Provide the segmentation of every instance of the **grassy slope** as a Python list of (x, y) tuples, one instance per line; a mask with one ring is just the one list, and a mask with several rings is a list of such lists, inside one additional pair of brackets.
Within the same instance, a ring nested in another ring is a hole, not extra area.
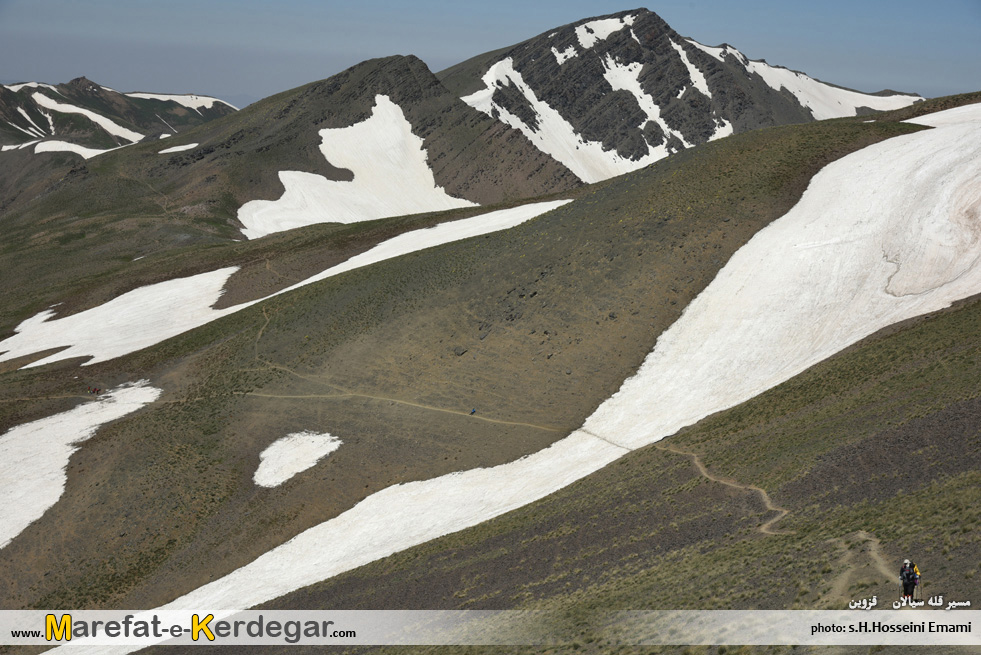
[[(105, 428), (72, 458), (65, 498), (0, 554), (4, 606), (150, 606), (233, 569), (303, 529), (338, 513), (364, 496), (393, 483), (507, 461), (542, 448), (575, 427), (634, 370), (663, 331), (742, 243), (794, 204), (813, 173), (830, 160), (875, 141), (918, 128), (894, 123), (867, 124), (854, 120), (781, 128), (727, 139), (671, 158), (643, 171), (584, 190), (579, 201), (517, 229), (399, 259), (312, 286), (119, 360), (79, 369), (69, 364), (4, 374), (0, 402), (0, 429), (84, 401), (83, 389), (146, 377), (166, 389), (163, 398), (147, 410)], [(300, 429), (326, 429), (345, 440), (345, 448), (282, 488), (258, 491), (250, 482), (259, 451), (276, 438)], [(278, 252), (263, 252), (276, 269)], [(466, 417), (472, 407), (480, 408), (478, 418)], [(284, 252), (294, 237), (282, 236)]]

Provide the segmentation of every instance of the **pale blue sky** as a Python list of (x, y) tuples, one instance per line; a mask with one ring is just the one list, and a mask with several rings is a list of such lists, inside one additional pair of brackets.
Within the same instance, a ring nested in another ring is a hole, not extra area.
[[(365, 59), (396, 54), (416, 54), (436, 71), (480, 53), (506, 46), (579, 19), (644, 6), (604, 0), (494, 0), (466, 4), (455, 0), (364, 0), (357, 2), (289, 0), (0, 0), (0, 80), (60, 83), (81, 75), (121, 91), (191, 92), (215, 95), (240, 104), (331, 75)], [(870, 0), (797, 2), (792, 0), (663, 0), (645, 5), (682, 34), (712, 46), (727, 41), (752, 58), (803, 71), (819, 79), (865, 91), (887, 88), (933, 96), (981, 90), (981, 0)]]

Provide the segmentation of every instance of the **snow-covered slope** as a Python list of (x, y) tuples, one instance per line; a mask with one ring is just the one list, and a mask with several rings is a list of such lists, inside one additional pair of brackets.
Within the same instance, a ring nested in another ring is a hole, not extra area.
[(213, 107), (215, 103), (221, 103), (233, 109), (237, 110), (237, 108), (225, 101), (208, 96), (204, 96), (192, 94), (159, 94), (134, 92), (123, 94), (129, 97), (133, 98), (159, 100), (165, 102), (175, 102), (179, 105), (193, 109), (199, 114), (201, 108), (209, 109)]
[(61, 113), (81, 114), (104, 129), (107, 133), (131, 142), (136, 142), (142, 139), (144, 135), (138, 132), (129, 129), (106, 117), (91, 110), (71, 104), (54, 100), (39, 92), (32, 94), (32, 99), (40, 106)]
[(652, 443), (709, 414), (736, 405), (885, 326), (939, 308), (981, 291), (981, 230), (976, 219), (981, 208), (981, 104), (916, 120), (939, 127), (879, 143), (832, 163), (815, 176), (798, 205), (748, 242), (660, 339), (640, 369), (573, 434), (534, 455), (498, 467), (468, 471), (384, 489), (343, 514), (305, 532), (240, 569), (171, 602), (165, 608), (247, 607), (440, 535), (472, 525), (539, 498), (594, 471), (632, 449)]
[(323, 222), (349, 223), (386, 217), (473, 206), (472, 202), (450, 196), (436, 184), (421, 139), (415, 135), (401, 108), (384, 95), (377, 95), (371, 117), (364, 121), (346, 128), (320, 130), (322, 141), (320, 149), (326, 159), (335, 166), (353, 171), (353, 181), (331, 181), (322, 176), (298, 171), (281, 171), (279, 175), (286, 191), (277, 201), (251, 201), (240, 208), (237, 216), (245, 227), (243, 233), (249, 240), (280, 231)]
[(854, 115), (862, 108), (887, 110), (902, 107), (921, 99), (912, 95), (877, 96), (838, 88), (789, 70), (748, 59), (730, 46), (708, 47), (680, 36), (651, 11), (635, 10), (565, 26), (512, 47), (490, 58), (488, 54), (450, 69), (443, 74), (448, 87), (469, 90), (460, 97), (471, 106), (519, 130), (540, 149), (561, 162), (587, 182), (594, 182), (641, 168), (672, 153), (738, 132), (780, 124)]

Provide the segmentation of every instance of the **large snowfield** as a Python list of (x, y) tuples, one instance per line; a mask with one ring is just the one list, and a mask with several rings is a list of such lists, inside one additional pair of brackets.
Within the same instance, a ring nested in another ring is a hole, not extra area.
[(811, 365), (892, 323), (949, 306), (952, 302), (981, 291), (981, 104), (916, 120), (936, 128), (878, 143), (830, 164), (815, 176), (798, 205), (748, 242), (660, 339), (640, 369), (576, 431), (544, 450), (505, 465), (461, 472), (383, 489), (337, 517), (308, 530), (242, 568), (171, 602), (165, 608), (246, 608), (447, 533), (468, 527), (540, 498), (595, 471), (633, 449), (648, 445), (707, 415), (734, 406), (786, 380)]
[(474, 206), (472, 202), (450, 196), (435, 182), (421, 138), (415, 136), (400, 107), (383, 95), (377, 95), (371, 117), (351, 127), (321, 130), (321, 152), (332, 166), (351, 170), (355, 175), (352, 181), (331, 181), (320, 175), (297, 171), (280, 171), (279, 176), (285, 188), (284, 194), (276, 201), (259, 200), (248, 202), (239, 209), (238, 217), (244, 226), (243, 233), (250, 240), (275, 232), (323, 222), (349, 223), (388, 217)]

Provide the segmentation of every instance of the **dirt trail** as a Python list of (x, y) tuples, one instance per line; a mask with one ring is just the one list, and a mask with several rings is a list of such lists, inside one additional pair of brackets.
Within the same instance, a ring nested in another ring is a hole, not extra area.
[(779, 535), (796, 534), (791, 530), (774, 530), (773, 525), (785, 517), (790, 512), (785, 508), (775, 505), (767, 492), (763, 489), (754, 485), (744, 484), (728, 478), (717, 476), (709, 472), (697, 454), (679, 449), (675, 446), (661, 442), (655, 442), (654, 446), (662, 450), (689, 457), (702, 475), (708, 479), (737, 489), (754, 492), (758, 494), (768, 511), (778, 513), (760, 525), (758, 529), (761, 533), (769, 535)]
[(490, 418), (462, 411), (448, 409), (416, 403), (395, 398), (359, 393), (311, 394), (269, 394), (253, 392), (247, 392), (242, 395), (265, 398), (290, 399), (323, 399), (364, 398), (404, 405), (439, 412), (471, 417), (472, 419), (499, 424), (528, 427), (545, 431), (560, 432), (559, 428), (521, 422), (508, 421)]
[(495, 419), (463, 411), (444, 408), (422, 404), (396, 398), (369, 394), (350, 390), (330, 382), (323, 378), (315, 376), (304, 375), (288, 367), (271, 362), (260, 357), (258, 353), (258, 344), (272, 317), (267, 313), (266, 308), (261, 308), (265, 321), (257, 333), (254, 345), (254, 360), (261, 363), (264, 367), (282, 371), (309, 382), (338, 391), (333, 393), (323, 394), (270, 394), (255, 392), (249, 392), (242, 394), (256, 397), (286, 399), (329, 399), (362, 398), (398, 404), (438, 412), (470, 417), (476, 420), (498, 424), (526, 427), (551, 432), (560, 432), (559, 428), (528, 423)]
[[(856, 590), (860, 596), (882, 595), (882, 607), (893, 600), (892, 590), (898, 591), (898, 570), (894, 571), (883, 553), (880, 540), (863, 529), (849, 534), (826, 541), (842, 551), (838, 561), (833, 567), (834, 576), (828, 591), (820, 595), (820, 605), (832, 609), (844, 609)], [(775, 530), (773, 526), (790, 513), (788, 509), (775, 505), (765, 490), (754, 485), (746, 484), (712, 474), (707, 468), (696, 453), (688, 452), (670, 444), (658, 442), (653, 445), (662, 450), (689, 457), (704, 478), (735, 488), (758, 493), (765, 507), (777, 514), (758, 526), (758, 532), (769, 535), (787, 535), (795, 532)]]
[[(848, 601), (853, 599), (852, 589), (861, 585), (875, 593), (882, 593), (876, 590), (890, 589), (898, 592), (898, 573), (893, 571), (883, 555), (880, 541), (871, 533), (861, 530), (841, 537), (829, 539), (828, 543), (833, 544), (843, 551), (837, 566), (838, 572), (833, 579), (830, 589), (823, 597), (822, 604), (835, 609), (844, 609)], [(884, 610), (887, 601), (884, 596), (880, 604)], [(871, 595), (868, 591), (861, 591), (859, 595), (864, 596)]]

